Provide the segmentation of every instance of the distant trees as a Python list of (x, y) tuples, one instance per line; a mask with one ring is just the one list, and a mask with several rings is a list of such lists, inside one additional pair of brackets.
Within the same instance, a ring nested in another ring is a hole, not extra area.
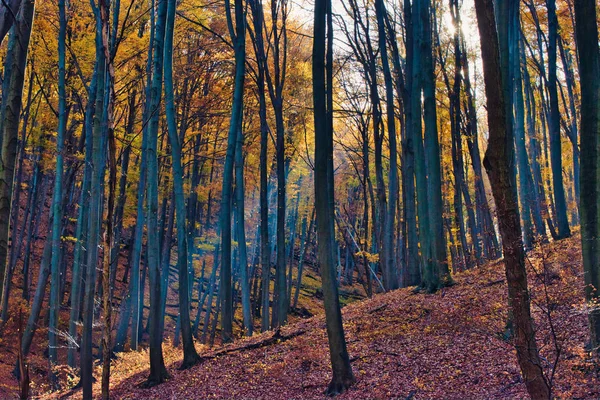
[[(183, 344), (183, 369), (199, 359), (193, 338), (210, 345), (255, 332), (281, 328), (293, 314), (304, 312), (306, 296), (320, 296), (311, 279), (321, 273), (334, 376), (328, 392), (343, 392), (353, 381), (344, 341), (339, 295), (367, 296), (409, 285), (430, 293), (452, 284), (452, 274), (500, 257), (499, 232), (508, 265), (513, 321), (531, 335), (527, 296), (516, 287), (525, 283), (521, 244), (529, 251), (549, 233), (555, 239), (568, 236), (577, 223), (576, 202), (580, 199), (588, 303), (596, 303), (596, 191), (595, 116), (597, 60), (581, 54), (597, 54), (589, 6), (577, 0), (575, 13), (561, 1), (546, 0), (546, 8), (531, 0), (496, 2), (499, 22), (485, 40), (497, 34), (499, 73), (502, 96), (482, 113), (475, 48), (466, 13), (470, 7), (457, 1), (406, 0), (398, 3), (343, 0), (344, 15), (333, 14), (329, 0), (316, 1), (314, 42), (287, 0), (240, 0), (179, 6), (175, 0), (92, 1), (36, 0), (39, 18), (33, 23), (34, 0), (8, 1), (0, 3), (0, 41), (11, 24), (2, 73), (0, 193), (0, 279), (2, 283), (1, 319), (4, 324), (24, 301), (30, 313), (20, 346), (24, 357), (29, 354), (37, 329), (48, 327), (48, 357), (52, 365), (61, 361), (64, 346), (69, 366), (79, 367), (84, 396), (91, 396), (94, 360), (103, 359), (103, 397), (107, 397), (111, 353), (137, 349), (146, 342), (150, 348), (149, 387), (168, 378), (162, 354), (163, 338), (172, 334), (174, 347)], [(487, 140), (481, 122), (485, 113), (493, 122), (505, 117), (503, 125), (492, 123), (485, 175), (480, 148)], [(597, 347), (597, 319), (591, 306), (592, 345)], [(577, 42), (571, 40), (571, 16), (576, 20)], [(333, 47), (333, 30), (345, 44)], [(489, 201), (491, 183), (498, 200)], [(486, 46), (485, 64), (493, 61)]]

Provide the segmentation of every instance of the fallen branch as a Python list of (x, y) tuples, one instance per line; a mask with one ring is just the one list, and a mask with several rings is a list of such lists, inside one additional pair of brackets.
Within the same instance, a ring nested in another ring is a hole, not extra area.
[(499, 280), (492, 281), (485, 284), (485, 287), (490, 287), (495, 285), (500, 284), (505, 282), (505, 279), (497, 279)]
[(217, 358), (221, 356), (229, 354), (246, 350), (252, 350), (268, 346), (274, 344), (283, 342), (289, 340), (306, 333), (306, 330), (299, 330), (291, 333), (287, 335), (282, 335), (280, 330), (276, 330), (272, 336), (258, 342), (235, 347), (231, 348), (225, 348), (214, 353), (210, 355), (202, 356), (200, 362)]
[(379, 311), (384, 310), (389, 306), (387, 305), (389, 304), (385, 303), (368, 311), (368, 314), (371, 314)]

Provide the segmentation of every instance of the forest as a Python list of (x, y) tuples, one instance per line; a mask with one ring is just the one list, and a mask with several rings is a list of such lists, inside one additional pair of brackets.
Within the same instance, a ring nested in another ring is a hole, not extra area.
[(0, 0), (0, 398), (203, 399), (207, 398), (282, 399), (338, 397), (342, 399), (509, 399), (600, 398), (600, 169), (600, 2), (587, 0)]

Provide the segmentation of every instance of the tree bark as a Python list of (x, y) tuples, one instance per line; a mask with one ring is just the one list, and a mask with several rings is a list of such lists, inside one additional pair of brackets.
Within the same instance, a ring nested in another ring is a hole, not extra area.
[[(492, 0), (476, 0), (475, 5), (481, 43), (488, 116), (489, 142), (484, 162), (492, 183), (492, 189), (496, 204), (500, 230), (502, 237), (509, 296), (509, 305), (513, 310), (515, 329), (515, 343), (519, 365), (528, 391), (532, 399), (550, 399), (550, 388), (544, 377), (536, 342), (533, 322), (530, 311), (530, 305), (525, 264), (525, 258), (520, 229), (519, 211), (516, 190), (516, 178), (511, 167), (514, 138), (510, 134), (507, 124), (498, 40)], [(508, 20), (500, 19), (499, 24), (506, 24)]]

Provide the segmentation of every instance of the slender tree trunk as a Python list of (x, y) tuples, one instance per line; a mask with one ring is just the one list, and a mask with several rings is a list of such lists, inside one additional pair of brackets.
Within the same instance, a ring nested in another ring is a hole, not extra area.
[[(415, 181), (415, 161), (414, 134), (415, 122), (413, 112), (417, 110), (411, 96), (413, 92), (413, 85), (419, 85), (412, 79), (415, 73), (414, 66), (416, 59), (414, 55), (414, 35), (412, 7), (409, 0), (404, 0), (404, 10), (406, 45), (406, 64), (405, 71), (407, 79), (404, 92), (405, 130), (402, 146), (403, 174), (402, 185), (405, 203), (404, 207), (406, 226), (406, 254), (407, 272), (405, 286), (421, 285), (421, 270), (422, 262), (419, 256), (419, 233), (417, 229), (417, 211)], [(400, 63), (398, 59), (396, 68), (399, 69)]]
[(600, 180), (599, 154), (598, 147), (600, 143), (600, 84), (598, 80), (600, 73), (600, 50), (598, 44), (598, 31), (596, 7), (593, 1), (575, 0), (576, 35), (579, 54), (579, 67), (581, 94), (581, 172), (580, 176), (581, 198), (581, 236), (586, 299), (589, 305), (588, 317), (589, 321), (591, 347), (597, 355), (600, 348), (600, 310), (597, 305), (600, 297), (598, 290), (600, 286), (600, 218), (599, 214)]
[(386, 43), (385, 20), (387, 12), (383, 0), (376, 0), (375, 4), (378, 32), (379, 51), (381, 58), (383, 69), (386, 98), (386, 114), (389, 145), (389, 151), (390, 161), (388, 182), (389, 188), (389, 195), (387, 213), (383, 235), (381, 252), (384, 256), (382, 262), (382, 269), (384, 273), (385, 281), (387, 290), (392, 290), (399, 287), (394, 248), (395, 239), (396, 205), (399, 187), (398, 178), (397, 151), (396, 124), (394, 105), (394, 90), (392, 76), (390, 69)]
[(159, 113), (161, 101), (165, 36), (165, 28), (167, 8), (167, 2), (163, 1), (157, 3), (157, 10), (155, 26), (155, 35), (152, 42), (153, 50), (153, 57), (152, 78), (150, 102), (150, 116), (148, 131), (148, 140), (147, 151), (148, 155), (147, 178), (147, 207), (146, 212), (148, 243), (147, 247), (148, 255), (148, 272), (150, 279), (149, 289), (150, 293), (150, 307), (149, 320), (150, 374), (147, 380), (147, 386), (153, 386), (161, 383), (169, 377), (165, 367), (162, 349), (162, 310), (160, 253), (158, 215), (158, 165), (157, 144), (159, 124)]
[(431, 252), (433, 267), (432, 273), (428, 280), (424, 279), (424, 284), (428, 291), (433, 291), (453, 283), (449, 272), (443, 226), (443, 208), (442, 204), (440, 151), (437, 127), (437, 117), (435, 93), (433, 51), (432, 53), (431, 4), (430, 0), (420, 0), (422, 3), (419, 8), (421, 39), (420, 43), (423, 74), (423, 118), (425, 127), (424, 138), (427, 180), (429, 225), (431, 237)]
[[(334, 249), (334, 213), (333, 138), (332, 82), (333, 38), (331, 7), (331, 0), (316, 0), (314, 18), (313, 55), (312, 69), (313, 73), (313, 91), (315, 138), (315, 204), (318, 240), (318, 257), (321, 271), (328, 339), (333, 376), (326, 393), (332, 395), (344, 392), (354, 381), (345, 340), (337, 287), (335, 278)], [(328, 33), (326, 46), (326, 30)]]
[(253, 330), (253, 323), (251, 310), (250, 289), (250, 283), (248, 273), (248, 263), (246, 239), (245, 228), (245, 211), (244, 168), (243, 145), (244, 135), (240, 129), (237, 136), (235, 156), (235, 171), (236, 181), (235, 185), (236, 199), (237, 227), (236, 225), (239, 254), (239, 262), (241, 286), (242, 310), (245, 330), (247, 336), (252, 336)]
[(65, 68), (66, 46), (66, 33), (67, 25), (65, 0), (59, 0), (59, 11), (58, 68), (59, 117), (57, 137), (56, 158), (56, 168), (52, 206), (53, 221), (52, 228), (51, 286), (50, 295), (50, 318), (48, 331), (49, 337), (48, 348), (51, 367), (50, 373), (51, 379), (56, 386), (57, 382), (52, 368), (58, 361), (57, 343), (58, 321), (58, 314), (60, 306), (60, 262), (61, 230), (63, 214), (61, 206), (63, 182), (64, 156), (63, 152), (64, 146), (67, 113), (66, 106), (66, 73)]
[[(35, 0), (23, 0), (23, 6), (20, 11), (10, 37), (7, 55), (5, 62), (2, 108), (0, 126), (1, 161), (0, 168), (0, 282), (4, 283), (5, 271), (8, 260), (8, 242), (9, 238), (13, 187), (13, 181), (17, 149), (19, 125), (22, 106), (22, 95), (25, 78), (25, 73), (30, 36), (33, 23), (34, 8)], [(0, 19), (0, 28), (3, 28), (1, 17)], [(14, 1), (12, 5), (18, 5)], [(14, 11), (18, 11), (18, 6)]]
[(250, 5), (253, 17), (255, 49), (258, 61), (257, 66), (258, 71), (256, 84), (259, 101), (260, 137), (260, 197), (259, 201), (260, 205), (260, 245), (262, 280), (262, 295), (261, 302), (262, 306), (261, 323), (261, 331), (263, 332), (269, 329), (270, 325), (269, 305), (270, 259), (269, 226), (268, 185), (268, 166), (267, 162), (268, 142), (268, 130), (266, 106), (265, 83), (265, 75), (266, 61), (263, 37), (263, 25), (264, 21), (262, 1), (255, 0), (251, 0)]
[[(151, 100), (152, 92), (152, 63), (154, 51), (154, 45), (156, 28), (154, 12), (150, 12), (150, 21), (151, 25), (150, 40), (147, 58), (146, 73), (147, 78), (146, 82), (144, 110), (142, 119), (144, 124), (142, 131), (142, 149), (138, 187), (135, 229), (133, 233), (133, 242), (131, 262), (131, 287), (132, 309), (131, 336), (130, 347), (133, 351), (138, 349), (138, 341), (141, 334), (139, 327), (143, 318), (143, 311), (144, 293), (142, 281), (140, 279), (140, 265), (142, 249), (143, 234), (143, 230), (145, 222), (144, 201), (146, 197), (146, 193), (148, 177), (148, 157), (149, 125), (152, 109), (152, 104)], [(154, 11), (154, 0), (150, 0), (151, 8)]]
[[(550, 399), (550, 389), (544, 376), (536, 344), (533, 322), (530, 312), (530, 306), (525, 265), (525, 257), (520, 229), (519, 213), (516, 189), (516, 178), (511, 167), (514, 138), (510, 134), (507, 124), (499, 48), (492, 0), (476, 0), (475, 5), (481, 43), (488, 114), (489, 142), (484, 163), (490, 177), (494, 197), (496, 202), (499, 224), (502, 237), (509, 296), (509, 304), (512, 309), (516, 331), (515, 342), (518, 360), (527, 389), (532, 399)], [(506, 15), (500, 16), (499, 25), (507, 24)]]
[(567, 215), (565, 192), (562, 175), (562, 166), (560, 122), (560, 113), (558, 105), (557, 78), (557, 33), (558, 25), (555, 0), (547, 0), (549, 34), (548, 35), (548, 88), (550, 99), (549, 131), (550, 141), (550, 152), (552, 172), (552, 178), (558, 235), (559, 240), (571, 236)]
[(87, 259), (87, 270), (85, 276), (85, 287), (83, 313), (83, 330), (80, 359), (81, 371), (81, 378), (84, 398), (92, 398), (93, 370), (92, 340), (95, 299), (96, 274), (98, 259), (98, 247), (101, 228), (102, 206), (101, 198), (103, 191), (105, 147), (101, 146), (104, 142), (103, 137), (103, 124), (107, 122), (103, 118), (104, 114), (107, 65), (106, 53), (102, 36), (104, 30), (99, 8), (94, 8), (96, 19), (96, 53), (98, 69), (97, 90), (92, 137), (93, 142), (92, 163), (92, 172), (89, 211)]
[(197, 363), (199, 358), (194, 345), (191, 327), (190, 312), (189, 268), (193, 268), (193, 265), (188, 265), (188, 246), (187, 242), (185, 202), (183, 184), (183, 169), (181, 163), (181, 144), (177, 134), (174, 98), (173, 77), (173, 39), (176, 9), (176, 0), (169, 0), (167, 11), (164, 65), (165, 99), (169, 138), (171, 146), (173, 175), (173, 196), (175, 203), (175, 210), (177, 218), (177, 242), (178, 248), (177, 252), (179, 279), (178, 285), (179, 297), (179, 315), (182, 336), (184, 357), (181, 368), (186, 369)]
[(225, 1), (227, 19), (230, 35), (234, 44), (235, 60), (235, 73), (233, 101), (228, 136), (226, 157), (223, 176), (222, 195), (220, 217), (221, 243), (221, 265), (220, 296), (222, 303), (221, 329), (224, 343), (231, 342), (233, 338), (233, 310), (231, 254), (231, 207), (233, 172), (236, 140), (241, 129), (243, 106), (244, 78), (245, 74), (245, 16), (241, 0), (235, 0), (235, 29), (231, 13), (229, 0)]

